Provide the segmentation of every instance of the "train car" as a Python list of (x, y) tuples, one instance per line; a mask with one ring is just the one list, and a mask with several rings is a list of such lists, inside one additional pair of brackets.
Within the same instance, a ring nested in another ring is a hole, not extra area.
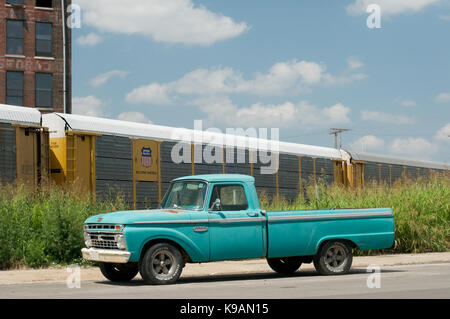
[[(242, 136), (202, 131), (84, 116), (53, 113), (42, 115), (42, 123), (50, 129), (50, 158), (52, 179), (59, 183), (78, 181), (99, 200), (115, 195), (119, 192), (124, 195), (127, 202), (137, 208), (156, 206), (167, 189), (171, 180), (181, 176), (214, 173), (239, 173), (255, 176), (257, 190), (273, 197), (296, 198), (303, 189), (306, 183), (321, 178), (331, 183), (343, 175), (341, 171), (343, 159), (340, 151), (331, 148), (280, 142)], [(267, 158), (258, 155), (265, 152), (267, 156), (274, 154), (278, 170), (265, 175), (264, 169), (268, 167)], [(276, 146), (277, 152), (269, 152)]]
[(396, 181), (400, 179), (415, 179), (421, 177), (428, 177), (433, 172), (441, 174), (448, 174), (450, 166), (446, 164), (428, 161), (413, 160), (395, 157), (385, 156), (374, 154), (355, 152), (347, 152), (351, 158), (350, 162), (352, 167), (352, 171), (349, 175), (352, 180), (356, 183), (363, 184), (372, 182), (376, 182), (391, 185)]
[(0, 107), (0, 183), (9, 183), (16, 182), (25, 183), (34, 187), (44, 181), (49, 179), (49, 133), (47, 128), (41, 126), (41, 113), (36, 109), (6, 105), (1, 104)]

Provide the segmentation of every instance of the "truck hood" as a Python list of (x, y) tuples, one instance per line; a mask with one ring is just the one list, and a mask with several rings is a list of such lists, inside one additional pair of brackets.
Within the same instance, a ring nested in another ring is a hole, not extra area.
[(107, 213), (93, 216), (85, 220), (85, 224), (115, 224), (124, 225), (142, 222), (159, 221), (190, 220), (191, 211), (187, 210), (167, 209), (155, 209), (151, 210), (135, 210), (115, 212)]

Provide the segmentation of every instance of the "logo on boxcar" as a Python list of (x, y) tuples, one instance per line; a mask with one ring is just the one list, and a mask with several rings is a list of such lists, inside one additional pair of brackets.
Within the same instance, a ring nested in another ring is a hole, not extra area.
[(151, 148), (147, 148), (143, 147), (142, 149), (141, 158), (141, 162), (142, 166), (147, 168), (152, 166), (152, 153)]

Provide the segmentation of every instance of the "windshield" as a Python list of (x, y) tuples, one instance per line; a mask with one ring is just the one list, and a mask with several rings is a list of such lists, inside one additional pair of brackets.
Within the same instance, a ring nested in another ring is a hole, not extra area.
[(170, 208), (189, 209), (198, 210), (203, 208), (204, 204), (207, 186), (206, 182), (192, 181), (181, 181), (172, 183), (169, 189), (163, 199), (161, 205), (161, 207), (165, 209)]

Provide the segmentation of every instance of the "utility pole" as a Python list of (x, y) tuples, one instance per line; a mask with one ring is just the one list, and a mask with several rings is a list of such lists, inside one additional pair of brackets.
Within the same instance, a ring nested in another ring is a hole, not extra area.
[[(351, 130), (348, 129), (336, 128), (331, 128), (329, 134), (330, 135), (334, 135), (334, 146), (336, 149), (340, 149), (342, 148), (342, 132), (346, 132)], [(339, 134), (339, 148), (338, 148), (337, 143), (337, 138)]]

